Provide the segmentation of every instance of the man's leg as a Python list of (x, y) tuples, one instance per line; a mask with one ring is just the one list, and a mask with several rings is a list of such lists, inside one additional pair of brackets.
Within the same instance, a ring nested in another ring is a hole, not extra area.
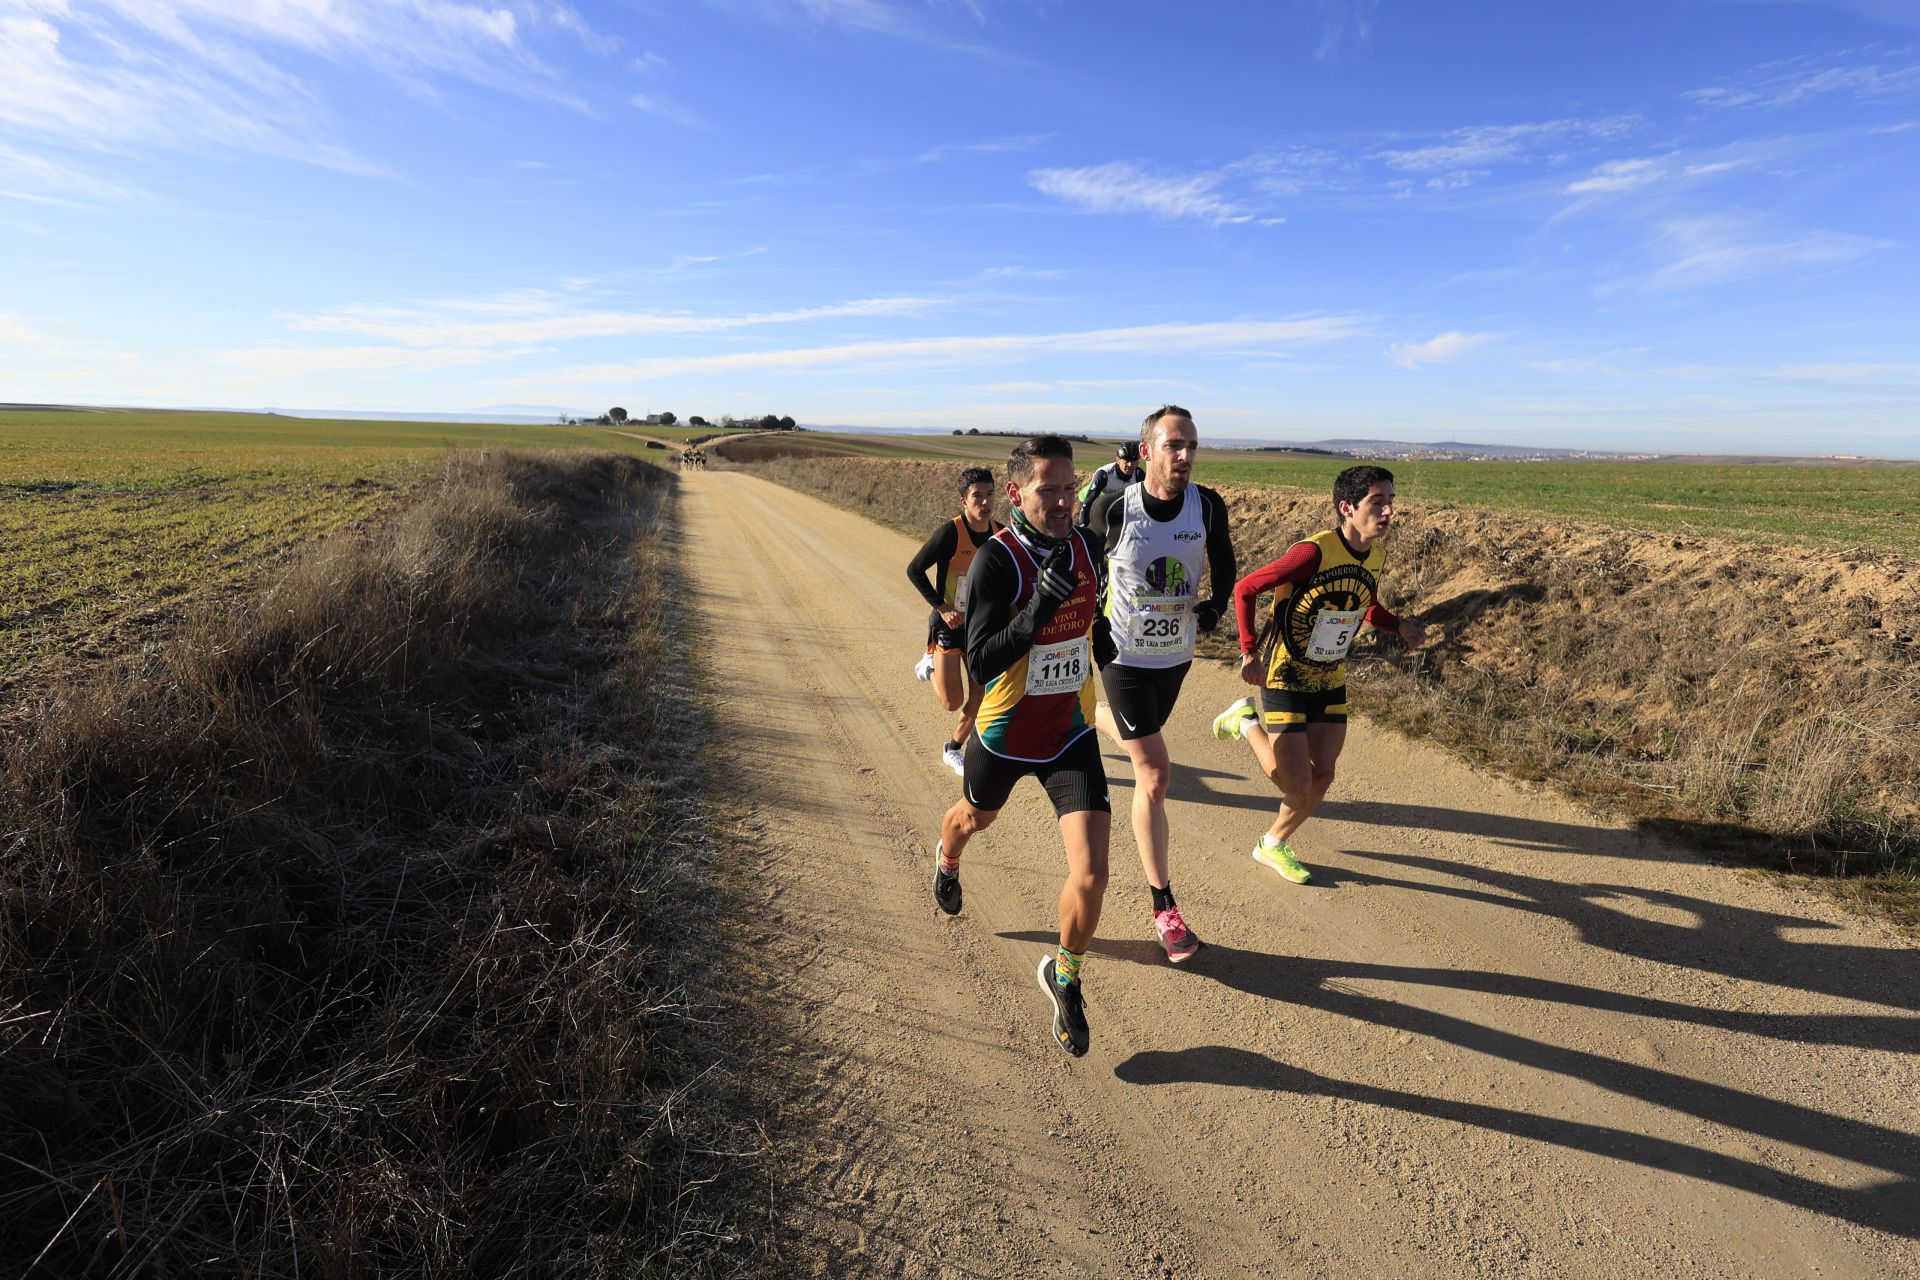
[(1094, 937), (1101, 913), (1108, 876), (1108, 858), (1110, 835), (1110, 813), (1086, 811), (1063, 815), (1059, 820), (1067, 863), (1067, 872), (1059, 900), (1060, 946), (1077, 956), (1084, 954)]
[[(966, 702), (966, 681), (962, 651), (956, 649), (937, 648), (934, 652), (932, 682), (935, 694), (944, 710), (959, 711)], [(965, 731), (972, 729), (969, 723), (962, 731), (956, 732), (955, 741), (965, 742)]]
[(960, 710), (952, 740), (964, 744), (968, 737), (973, 731), (978, 711), (984, 699), (985, 686), (974, 681), (969, 671), (965, 676), (968, 691), (965, 703)]
[(960, 855), (974, 834), (988, 828), (998, 816), (998, 810), (989, 811), (979, 809), (963, 796), (943, 815), (940, 846), (942, 867), (950, 872), (957, 871)]
[(1294, 883), (1309, 883), (1312, 873), (1300, 863), (1286, 840), (1310, 814), (1317, 801), (1313, 798), (1312, 731), (1326, 726), (1314, 724), (1275, 732), (1258, 720), (1247, 723), (1242, 731), (1259, 765), (1282, 795), (1277, 818), (1253, 849), (1252, 857)]
[(1130, 817), (1144, 873), (1152, 888), (1166, 889), (1169, 881), (1168, 854), (1169, 832), (1165, 806), (1170, 777), (1170, 759), (1163, 734), (1157, 731), (1144, 737), (1128, 739), (1121, 736), (1109, 705), (1101, 702), (1096, 709), (1096, 725), (1102, 733), (1118, 743), (1128, 756), (1133, 766), (1135, 778)]
[[(1286, 842), (1317, 809), (1334, 780), (1338, 758), (1344, 746), (1347, 726), (1343, 723), (1314, 722), (1308, 725), (1304, 734), (1284, 735), (1300, 742), (1299, 750), (1293, 754), (1304, 759), (1307, 775), (1306, 786), (1284, 791), (1281, 806), (1270, 833), (1276, 841)], [(1302, 759), (1293, 759), (1292, 766), (1296, 771)]]

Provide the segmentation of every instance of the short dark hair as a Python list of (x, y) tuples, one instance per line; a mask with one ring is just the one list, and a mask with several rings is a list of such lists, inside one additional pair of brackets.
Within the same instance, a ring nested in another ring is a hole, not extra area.
[(1073, 456), (1071, 443), (1060, 435), (1048, 433), (1034, 436), (1023, 441), (1011, 451), (1008, 466), (1008, 478), (1017, 485), (1031, 476), (1036, 458), (1063, 458), (1070, 461)]
[(1373, 485), (1380, 483), (1393, 483), (1394, 478), (1391, 472), (1383, 467), (1371, 463), (1346, 468), (1337, 475), (1334, 482), (1333, 493), (1336, 517), (1340, 517), (1340, 504), (1344, 502), (1356, 505), (1365, 498)]
[(993, 484), (993, 476), (990, 470), (984, 467), (975, 466), (966, 468), (959, 474), (957, 487), (960, 495), (965, 496), (973, 485), (981, 483)]
[(1161, 406), (1147, 415), (1142, 423), (1139, 440), (1141, 445), (1150, 445), (1153, 430), (1158, 421), (1167, 416), (1176, 416), (1192, 421), (1192, 414), (1182, 406), (1169, 403)]

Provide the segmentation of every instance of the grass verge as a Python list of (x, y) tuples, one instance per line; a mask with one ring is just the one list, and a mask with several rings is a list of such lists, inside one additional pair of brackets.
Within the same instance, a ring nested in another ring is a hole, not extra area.
[(697, 981), (710, 967), (714, 846), (689, 762), (698, 728), (684, 671), (668, 542), (672, 479), (624, 457), (462, 456), (377, 533), (322, 543), (239, 611), (200, 610), (157, 655), (43, 694), (29, 725), (0, 744), (0, 1254), (39, 1275), (603, 1276), (719, 1274), (751, 1261), (756, 1227), (735, 1212), (762, 1141), (728, 1061), (724, 1016)]

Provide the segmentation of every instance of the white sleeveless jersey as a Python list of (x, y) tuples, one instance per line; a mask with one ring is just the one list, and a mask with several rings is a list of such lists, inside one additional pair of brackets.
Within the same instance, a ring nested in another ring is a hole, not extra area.
[(1206, 533), (1201, 496), (1190, 483), (1183, 496), (1181, 511), (1171, 520), (1160, 523), (1147, 514), (1144, 504), (1144, 485), (1129, 485), (1121, 499), (1124, 514), (1116, 544), (1108, 548), (1109, 574), (1107, 612), (1121, 665), (1137, 668), (1168, 668), (1192, 660), (1197, 628), (1194, 610), (1204, 563)]

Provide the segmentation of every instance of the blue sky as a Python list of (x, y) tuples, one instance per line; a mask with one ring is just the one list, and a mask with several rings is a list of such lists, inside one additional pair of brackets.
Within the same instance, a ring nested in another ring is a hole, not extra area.
[(1097, 0), (0, 0), (0, 400), (433, 411), (789, 413), (807, 423), (1122, 431), (1163, 399), (1191, 406), (1205, 437), (1460, 439), (1606, 449), (1920, 455), (1920, 0), (1286, 0), (1177, 4)]

